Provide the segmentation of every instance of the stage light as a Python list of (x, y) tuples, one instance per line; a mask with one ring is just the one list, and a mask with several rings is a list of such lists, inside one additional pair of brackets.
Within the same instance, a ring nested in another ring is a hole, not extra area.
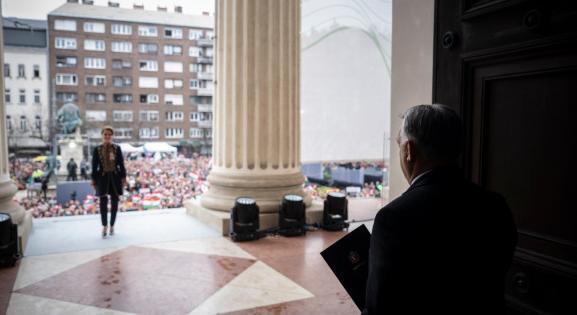
[(302, 196), (296, 195), (285, 195), (279, 207), (279, 227), (278, 234), (285, 236), (297, 236), (306, 234), (305, 223), (305, 207)]
[(234, 207), (231, 209), (230, 230), (230, 236), (233, 241), (246, 241), (258, 239), (260, 237), (258, 232), (259, 226), (259, 208), (253, 198), (249, 197), (240, 197), (236, 199)]
[(344, 229), (349, 227), (349, 223), (345, 221), (347, 221), (348, 217), (348, 201), (345, 194), (340, 192), (329, 192), (324, 202), (323, 217), (323, 229), (335, 231)]

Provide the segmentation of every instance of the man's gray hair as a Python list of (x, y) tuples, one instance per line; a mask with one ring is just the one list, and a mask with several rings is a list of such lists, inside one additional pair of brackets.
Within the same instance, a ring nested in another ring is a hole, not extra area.
[(401, 135), (401, 137), (413, 141), (426, 158), (437, 161), (454, 161), (459, 157), (462, 147), (462, 131), (461, 120), (454, 110), (447, 106), (438, 104), (432, 105), (420, 105), (409, 108), (402, 116), (404, 120)]

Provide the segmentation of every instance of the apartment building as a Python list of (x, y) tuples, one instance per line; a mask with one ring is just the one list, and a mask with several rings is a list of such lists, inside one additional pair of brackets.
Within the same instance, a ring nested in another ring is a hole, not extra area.
[(9, 151), (20, 156), (43, 154), (49, 147), (49, 131), (50, 107), (48, 96), (48, 66), (46, 21), (5, 17), (3, 23), (4, 64), (3, 68), (4, 82), (4, 102), (6, 110), (6, 129), (9, 147)]
[(79, 106), (84, 123), (81, 129), (95, 143), (99, 142), (101, 125), (107, 124), (114, 125), (116, 141), (137, 144), (153, 141), (163, 141), (175, 145), (186, 143), (202, 146), (205, 152), (210, 150), (212, 134), (213, 56), (213, 17), (202, 15), (196, 16), (183, 14), (179, 6), (171, 13), (164, 7), (152, 12), (136, 5), (132, 9), (120, 8), (112, 2), (107, 6), (96, 6), (85, 0), (83, 5), (71, 0), (48, 14), (48, 26), (49, 62), (51, 77), (54, 82), (54, 98), (58, 108), (69, 101)]

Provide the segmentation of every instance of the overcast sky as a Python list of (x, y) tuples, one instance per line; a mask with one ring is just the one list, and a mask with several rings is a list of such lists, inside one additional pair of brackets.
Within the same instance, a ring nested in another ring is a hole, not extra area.
[[(342, 25), (358, 26), (367, 29), (371, 26), (376, 27), (381, 33), (387, 33), (385, 29), (390, 28), (391, 0), (302, 0), (303, 23), (302, 29), (305, 33), (313, 28), (321, 29), (335, 22)], [(45, 19), (48, 13), (66, 2), (66, 0), (1, 0), (3, 16), (38, 19)], [(182, 6), (185, 14), (201, 14), (206, 11), (214, 13), (214, 0), (111, 0), (118, 2), (122, 8), (131, 8), (133, 4), (144, 4), (146, 10), (155, 10), (158, 5), (167, 7), (169, 11), (173, 11), (176, 4)], [(95, 5), (107, 5), (109, 0), (94, 0)]]
[[(66, 2), (66, 0), (1, 0), (2, 12), (2, 16), (38, 19), (45, 20), (48, 13)], [(112, 0), (119, 3), (121, 8), (132, 8), (132, 4), (144, 4), (146, 10), (156, 10), (157, 5), (166, 6), (169, 11), (173, 11), (175, 5), (179, 5), (183, 7), (183, 12), (187, 14), (201, 14), (203, 11), (214, 12), (214, 0)], [(94, 0), (94, 5), (107, 5), (109, 0)]]

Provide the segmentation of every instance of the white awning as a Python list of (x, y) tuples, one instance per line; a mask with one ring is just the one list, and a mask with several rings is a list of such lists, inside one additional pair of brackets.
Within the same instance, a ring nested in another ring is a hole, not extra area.
[(169, 143), (163, 142), (151, 142), (143, 144), (144, 152), (162, 152), (175, 153), (177, 152), (177, 148), (168, 144)]
[(144, 152), (144, 150), (142, 146), (140, 147), (135, 147), (128, 143), (120, 143), (121, 150), (125, 153), (140, 152)]

